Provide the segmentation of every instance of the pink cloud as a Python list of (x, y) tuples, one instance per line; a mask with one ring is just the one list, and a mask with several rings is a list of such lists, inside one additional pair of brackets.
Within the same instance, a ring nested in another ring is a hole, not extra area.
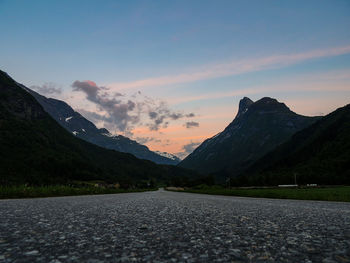
[(234, 75), (274, 68), (278, 68), (302, 62), (302, 61), (319, 58), (326, 57), (336, 56), (350, 53), (350, 45), (346, 46), (319, 50), (314, 50), (306, 52), (291, 54), (274, 55), (262, 58), (246, 59), (211, 65), (203, 66), (199, 69), (194, 69), (180, 74), (156, 77), (132, 81), (130, 82), (122, 82), (112, 83), (107, 86), (116, 89), (133, 89), (149, 87), (153, 87), (169, 85), (192, 82), (208, 79)]
[(199, 95), (189, 96), (174, 97), (167, 100), (171, 104), (179, 104), (194, 101), (225, 98), (227, 97), (246, 96), (258, 94), (268, 94), (272, 92), (292, 92), (298, 91), (302, 92), (306, 91), (311, 92), (311, 91), (326, 92), (344, 92), (350, 91), (350, 70), (336, 70), (338, 71), (321, 72), (323, 73), (304, 74), (293, 77), (293, 82), (291, 83), (290, 79), (277, 79), (276, 83), (255, 86), (250, 88), (238, 89), (230, 91), (208, 93)]
[(96, 83), (90, 80), (85, 80), (87, 81), (83, 81), (89, 84), (91, 86), (98, 87)]

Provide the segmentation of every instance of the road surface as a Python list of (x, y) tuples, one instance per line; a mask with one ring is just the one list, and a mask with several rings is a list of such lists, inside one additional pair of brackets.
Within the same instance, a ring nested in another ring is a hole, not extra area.
[(264, 199), (216, 196), (160, 191), (153, 192), (107, 195), (11, 200), (0, 200), (0, 262), (145, 262), (325, 262), (350, 262), (350, 204), (346, 203)]

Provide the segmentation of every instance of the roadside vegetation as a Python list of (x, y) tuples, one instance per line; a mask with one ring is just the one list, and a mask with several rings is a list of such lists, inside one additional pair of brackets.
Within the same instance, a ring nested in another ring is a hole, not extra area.
[(126, 189), (109, 186), (102, 185), (98, 183), (94, 184), (90, 182), (89, 184), (71, 185), (60, 185), (38, 186), (29, 186), (25, 185), (13, 186), (0, 186), (0, 199), (21, 198), (49, 197), (67, 196), (82, 195), (114, 194), (121, 193), (150, 191), (157, 190), (157, 188), (132, 188)]
[(214, 186), (201, 185), (188, 188), (166, 188), (167, 190), (172, 191), (177, 191), (204, 194), (220, 195), (249, 197), (266, 198), (292, 199), (305, 200), (339, 201), (350, 202), (350, 186), (321, 187), (309, 187), (287, 188), (225, 188), (221, 186)]

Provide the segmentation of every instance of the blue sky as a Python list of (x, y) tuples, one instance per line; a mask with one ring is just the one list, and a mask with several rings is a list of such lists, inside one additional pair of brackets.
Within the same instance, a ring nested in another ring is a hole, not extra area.
[[(256, 100), (264, 96), (271, 96), (283, 101), (296, 112), (307, 115), (326, 114), (350, 101), (350, 1), (194, 1), (30, 1), (0, 0), (0, 68), (27, 86), (47, 86), (47, 82), (63, 91), (59, 93), (45, 94), (65, 100), (88, 117), (93, 118), (92, 113), (107, 116), (112, 113), (88, 99), (86, 92), (72, 90), (72, 82), (90, 80), (98, 87), (108, 87), (108, 97), (121, 92), (125, 101), (133, 100), (139, 90), (137, 112), (126, 112), (126, 128), (120, 129), (118, 122), (122, 119), (109, 118), (109, 122), (105, 120), (91, 119), (99, 126), (104, 126), (118, 133), (122, 133), (146, 143), (152, 150), (164, 150), (176, 153), (183, 152), (186, 144), (199, 142), (223, 129), (233, 119), (240, 98), (246, 95)], [(172, 119), (168, 116), (164, 116), (164, 125), (157, 130), (150, 130), (150, 120), (148, 114), (163, 103), (169, 111), (183, 114), (192, 113), (197, 117)], [(186, 128), (186, 122), (197, 122), (198, 126)]]

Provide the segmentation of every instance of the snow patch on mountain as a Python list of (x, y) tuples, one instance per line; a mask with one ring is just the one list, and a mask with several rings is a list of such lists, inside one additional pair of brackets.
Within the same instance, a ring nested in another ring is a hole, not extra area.
[(179, 159), (178, 157), (172, 154), (165, 152), (155, 151), (156, 154), (157, 152), (157, 154), (162, 156), (173, 160), (178, 161)]

